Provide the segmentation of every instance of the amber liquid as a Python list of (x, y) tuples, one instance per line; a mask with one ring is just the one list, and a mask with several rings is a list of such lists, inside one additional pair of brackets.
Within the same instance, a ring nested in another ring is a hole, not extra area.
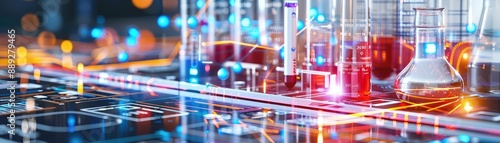
[(467, 82), (467, 77), (468, 65), (470, 57), (471, 57), (472, 45), (470, 42), (447, 42), (447, 47), (445, 50), (446, 57), (451, 66), (457, 70), (465, 82)]
[(385, 80), (389, 78), (394, 72), (394, 71), (391, 65), (392, 59), (394, 58), (392, 54), (392, 45), (394, 41), (394, 37), (372, 37), (370, 42), (371, 46), (372, 74), (376, 79), (381, 80)]
[[(368, 96), (371, 92), (371, 77), (370, 50), (367, 42), (362, 42), (357, 44), (353, 49), (342, 49), (345, 54), (343, 58), (347, 58), (341, 62), (341, 66), (339, 72), (340, 72), (340, 76), (342, 91), (347, 96), (351, 97), (356, 98), (360, 96)], [(346, 42), (346, 44), (354, 44), (350, 42)], [(356, 52), (354, 52), (354, 48), (356, 48)], [(353, 58), (356, 57), (356, 59)]]

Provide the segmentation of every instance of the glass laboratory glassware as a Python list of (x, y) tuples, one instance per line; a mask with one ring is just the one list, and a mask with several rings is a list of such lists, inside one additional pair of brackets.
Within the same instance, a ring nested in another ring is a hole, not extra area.
[(339, 79), (339, 85), (342, 91), (342, 94), (346, 96), (355, 98), (360, 97), (367, 97), (371, 92), (371, 66), (370, 47), (368, 43), (368, 35), (369, 31), (368, 18), (368, 0), (342, 0), (341, 16), (340, 20), (341, 28), (339, 29), (341, 34), (340, 45), (341, 49), (340, 62), (338, 73)]
[(444, 29), (443, 8), (434, 8), (430, 9), (424, 8), (415, 8), (416, 14), (415, 24), (416, 40), (416, 45), (414, 57), (405, 69), (397, 76), (394, 87), (397, 95), (403, 102), (414, 103), (426, 103), (438, 101), (453, 103), (461, 98), (461, 93), (463, 89), (463, 80), (456, 70), (449, 64), (444, 55)]
[(383, 83), (392, 83), (394, 80), (395, 74), (391, 66), (392, 58), (392, 45), (394, 41), (393, 30), (394, 17), (393, 17), (395, 5), (396, 1), (378, 0), (370, 0), (370, 38), (372, 66), (372, 82)]
[(445, 55), (447, 59), (450, 63), (459, 73), (466, 83), (468, 61), (471, 50), (472, 44), (471, 42), (472, 38), (471, 34), (476, 31), (476, 27), (472, 20), (472, 15), (470, 5), (470, 0), (440, 0), (434, 2), (437, 2), (437, 7), (442, 7), (446, 9), (444, 11), (445, 15), (446, 26), (445, 35)]
[(500, 94), (500, 20), (500, 0), (485, 0), (484, 2), (483, 9), (480, 22), (480, 30), (479, 37), (473, 48), (473, 52), (469, 61), (468, 76), (468, 80), (467, 87), (469, 91), (480, 93), (489, 93)]
[(201, 38), (201, 34), (195, 31), (194, 31), (189, 35), (188, 40), (188, 45), (180, 49), (179, 55), (180, 65), (180, 73), (181, 81), (185, 81), (198, 83), (197, 82), (199, 77), (205, 74), (205, 68), (201, 61), (203, 61), (207, 59), (206, 50), (205, 52), (206, 49), (202, 47)]
[(414, 13), (413, 8), (426, 7), (428, 6), (428, 0), (400, 0), (395, 3), (396, 10), (395, 18), (396, 23), (394, 25), (394, 34), (395, 38), (392, 49), (392, 60), (391, 65), (396, 73), (399, 73), (406, 67), (413, 57), (413, 53), (415, 44), (414, 38), (415, 34), (413, 24), (414, 26), (415, 11)]

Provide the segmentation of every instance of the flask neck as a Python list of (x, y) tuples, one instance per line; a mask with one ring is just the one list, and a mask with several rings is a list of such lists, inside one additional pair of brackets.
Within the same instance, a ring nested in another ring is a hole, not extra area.
[(445, 58), (444, 53), (444, 46), (445, 48), (444, 41), (444, 27), (417, 27), (416, 29), (415, 46), (416, 44), (415, 53), (415, 59), (443, 59)]

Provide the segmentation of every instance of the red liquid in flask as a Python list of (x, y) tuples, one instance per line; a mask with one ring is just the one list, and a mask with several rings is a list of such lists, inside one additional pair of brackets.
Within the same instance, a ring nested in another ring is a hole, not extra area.
[(386, 36), (383, 36), (379, 37), (372, 37), (370, 42), (372, 55), (371, 54), (372, 66), (372, 72), (374, 77), (380, 80), (384, 80), (390, 77), (394, 71), (391, 65), (392, 59), (394, 58), (392, 55), (392, 46), (395, 38), (393, 37)]
[(409, 63), (413, 58), (414, 56), (414, 44), (407, 43), (401, 40), (397, 41), (394, 41), (393, 45), (392, 46), (392, 57), (393, 55), (392, 62), (392, 67), (396, 73), (400, 73)]
[[(344, 52), (344, 59), (341, 63), (340, 77), (342, 89), (342, 93), (348, 94), (351, 97), (369, 96), (371, 92), (371, 77), (370, 50), (367, 42), (362, 42), (357, 44), (351, 49), (346, 48)], [(351, 43), (346, 43), (347, 44), (353, 44)], [(352, 50), (355, 49), (356, 51)]]

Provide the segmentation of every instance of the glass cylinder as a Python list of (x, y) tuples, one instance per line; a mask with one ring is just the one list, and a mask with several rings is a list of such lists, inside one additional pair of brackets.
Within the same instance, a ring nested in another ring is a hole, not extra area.
[(473, 47), (473, 51), (471, 57), (469, 61), (468, 76), (468, 81), (467, 86), (469, 91), (480, 93), (489, 93), (500, 94), (500, 21), (497, 19), (500, 19), (500, 0), (485, 0), (480, 22), (480, 29), (479, 38)]
[(396, 73), (400, 73), (403, 69), (409, 63), (412, 58), (415, 44), (414, 39), (415, 34), (414, 29), (414, 25), (415, 11), (412, 9), (415, 8), (428, 7), (428, 0), (399, 0), (395, 5), (396, 9), (395, 20), (396, 21), (394, 29), (394, 33), (395, 39), (392, 48), (392, 60), (391, 65)]
[(393, 35), (394, 31), (393, 25), (395, 22), (393, 17), (395, 9), (394, 4), (395, 6), (396, 1), (380, 0), (370, 0), (370, 38), (372, 65), (372, 81), (379, 83), (393, 83), (395, 75), (391, 66), (392, 58), (396, 58), (392, 56), (392, 45), (395, 39)]
[(421, 8), (415, 8), (416, 14), (415, 24), (416, 40), (415, 54), (414, 57), (408, 65), (397, 77), (395, 83), (395, 90), (398, 97), (403, 101), (411, 103), (425, 103), (437, 101), (450, 102), (455, 102), (461, 99), (461, 94), (463, 87), (463, 80), (456, 70), (451, 66), (445, 58), (444, 53), (445, 40), (444, 37), (444, 29), (443, 8), (435, 8), (431, 9)]
[(370, 96), (371, 90), (371, 83), (370, 76), (371, 66), (370, 47), (368, 43), (368, 34), (369, 30), (368, 19), (368, 0), (342, 0), (341, 15), (340, 21), (341, 25), (340, 32), (341, 38), (340, 43), (341, 49), (340, 64), (338, 72), (339, 78), (340, 79), (339, 84), (341, 87), (342, 93), (350, 97)]

